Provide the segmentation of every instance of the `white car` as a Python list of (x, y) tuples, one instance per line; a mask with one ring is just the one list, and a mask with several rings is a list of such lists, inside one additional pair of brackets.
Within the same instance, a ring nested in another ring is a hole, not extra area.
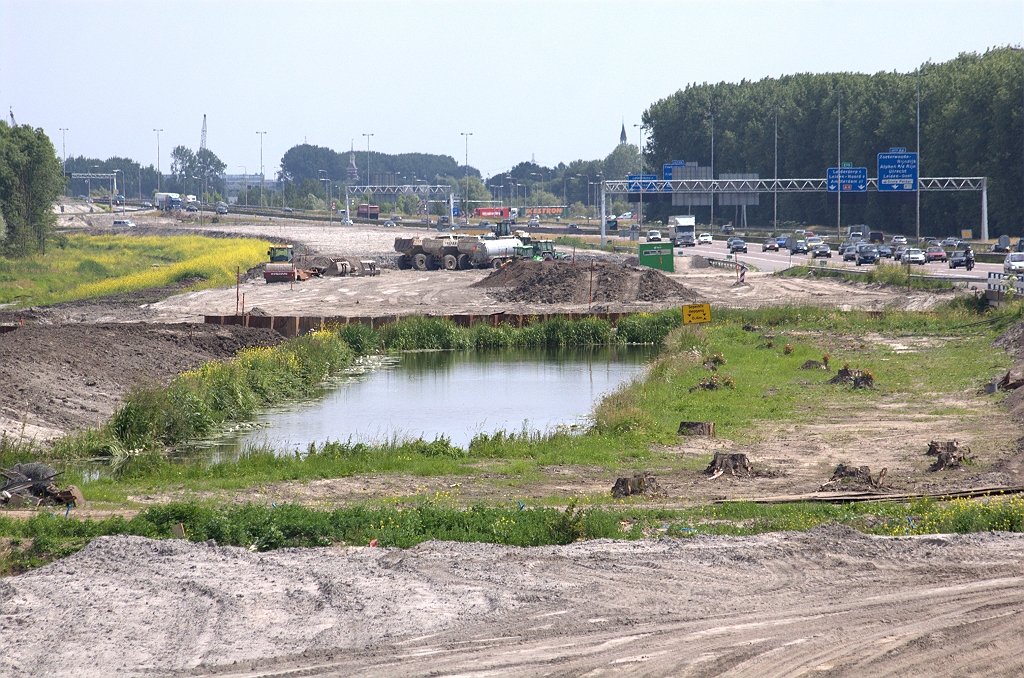
[(892, 245), (907, 245), (907, 239), (905, 236), (897, 235), (892, 237), (891, 242)]
[(132, 221), (128, 220), (115, 219), (113, 222), (113, 227), (123, 227), (128, 228), (135, 227), (135, 225)]
[(712, 234), (708, 233), (701, 233), (698, 237), (697, 243), (702, 245), (705, 244), (713, 244), (713, 239)]
[(653, 229), (648, 231), (647, 236), (647, 242), (662, 242), (662, 236), (661, 232), (655, 229)]
[(622, 214), (617, 218), (622, 219), (631, 219), (633, 215), (632, 212), (627, 212)]
[(916, 248), (908, 249), (904, 256), (903, 261), (911, 264), (926, 265), (926, 257), (923, 251)]
[(1003, 266), (1005, 275), (1014, 275), (1024, 273), (1024, 253), (1009, 253), (1005, 258)]

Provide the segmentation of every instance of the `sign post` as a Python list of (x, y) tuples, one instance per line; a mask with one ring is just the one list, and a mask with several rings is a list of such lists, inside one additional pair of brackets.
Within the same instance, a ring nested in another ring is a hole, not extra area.
[(689, 324), (706, 323), (711, 321), (711, 315), (710, 304), (688, 304), (682, 306), (682, 316), (684, 324)]
[(671, 242), (656, 242), (654, 243), (645, 243), (639, 244), (639, 259), (641, 265), (669, 272), (674, 272), (674, 250)]

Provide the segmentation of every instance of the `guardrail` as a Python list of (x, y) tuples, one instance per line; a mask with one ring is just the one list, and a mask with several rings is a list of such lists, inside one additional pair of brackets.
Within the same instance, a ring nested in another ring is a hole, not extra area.
[[(1000, 282), (1009, 277), (1003, 273), (995, 272), (988, 272), (987, 290), (1005, 293), (1009, 285)], [(1024, 292), (1024, 280), (1015, 280), (1013, 284), (1014, 289), (1018, 292)]]
[[(798, 268), (807, 268), (813, 271), (825, 271), (839, 275), (869, 275), (873, 270), (855, 269), (846, 267), (832, 266), (813, 266), (804, 264), (802, 265), (796, 265), (774, 271), (779, 274)], [(954, 275), (942, 276), (912, 273), (908, 275), (913, 279), (953, 282), (981, 283), (983, 279), (977, 277)]]

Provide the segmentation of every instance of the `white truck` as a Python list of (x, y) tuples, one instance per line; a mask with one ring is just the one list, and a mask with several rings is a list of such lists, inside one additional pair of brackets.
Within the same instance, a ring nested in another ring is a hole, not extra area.
[(673, 216), (668, 218), (669, 232), (669, 239), (675, 247), (689, 247), (696, 246), (695, 216), (689, 215)]

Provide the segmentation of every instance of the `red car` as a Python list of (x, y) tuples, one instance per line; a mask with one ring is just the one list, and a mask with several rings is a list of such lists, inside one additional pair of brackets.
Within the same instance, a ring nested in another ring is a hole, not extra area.
[(938, 261), (945, 262), (947, 261), (947, 252), (941, 247), (933, 246), (927, 248), (925, 254), (926, 262)]

